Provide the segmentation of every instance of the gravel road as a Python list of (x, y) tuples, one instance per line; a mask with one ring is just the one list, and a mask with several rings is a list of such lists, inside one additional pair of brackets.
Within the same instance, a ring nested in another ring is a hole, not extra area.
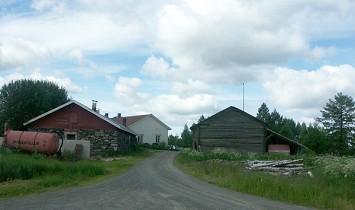
[(161, 152), (131, 168), (129, 171), (121, 175), (90, 186), (70, 188), (53, 192), (42, 193), (18, 198), (14, 198), (0, 201), (0, 210), (19, 210), (23, 209), (30, 210), (52, 209), (65, 210), (74, 209), (72, 210), (111, 209), (120, 209), (124, 210), (137, 209), (152, 209), (156, 210), (165, 209), (200, 209), (204, 210), (213, 209), (269, 209), (273, 210), (282, 209), (287, 209), (294, 210), (308, 208), (283, 203), (235, 192), (215, 186), (186, 175), (173, 166), (173, 160), (178, 152)]

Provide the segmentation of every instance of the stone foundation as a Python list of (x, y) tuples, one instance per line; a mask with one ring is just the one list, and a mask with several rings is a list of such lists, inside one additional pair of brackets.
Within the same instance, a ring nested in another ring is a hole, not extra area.
[[(82, 129), (76, 130), (70, 130), (70, 132), (77, 132), (77, 140), (86, 140), (90, 141), (90, 157), (103, 155), (108, 153), (112, 153), (116, 151), (121, 152), (128, 152), (136, 144), (137, 144), (135, 136), (119, 131), (94, 130)], [(28, 129), (32, 131), (58, 133), (64, 137), (64, 131), (68, 131), (63, 129), (43, 128), (36, 128), (32, 129)], [(70, 141), (69, 139), (65, 141)]]

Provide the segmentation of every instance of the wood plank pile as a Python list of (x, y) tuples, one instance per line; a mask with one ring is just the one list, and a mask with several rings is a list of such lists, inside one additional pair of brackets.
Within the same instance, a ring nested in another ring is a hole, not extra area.
[(246, 168), (250, 170), (264, 171), (272, 174), (283, 175), (289, 176), (294, 175), (304, 174), (305, 172), (304, 166), (303, 159), (298, 159), (296, 160), (275, 160), (261, 161), (259, 160), (247, 161), (247, 165)]

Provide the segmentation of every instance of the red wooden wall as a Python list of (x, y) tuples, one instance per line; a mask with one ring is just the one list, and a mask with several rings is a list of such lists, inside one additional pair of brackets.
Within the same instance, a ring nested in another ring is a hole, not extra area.
[(86, 110), (75, 104), (71, 104), (69, 105), (34, 122), (29, 125), (30, 128), (60, 128), (69, 130), (82, 129), (89, 129), (112, 130), (117, 130), (117, 128)]

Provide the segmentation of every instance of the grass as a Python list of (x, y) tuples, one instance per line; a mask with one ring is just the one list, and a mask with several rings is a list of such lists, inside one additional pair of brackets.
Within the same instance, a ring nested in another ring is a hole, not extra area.
[[(301, 205), (325, 209), (355, 209), (355, 183), (353, 179), (348, 177), (330, 176), (329, 174), (325, 174), (323, 169), (314, 165), (311, 157), (305, 157), (306, 161), (306, 165), (312, 165), (313, 178), (306, 176), (291, 176), (293, 177), (271, 175), (263, 172), (249, 171), (245, 169), (242, 160), (248, 159), (250, 155), (243, 155), (239, 154), (240, 157), (238, 161), (234, 160), (230, 161), (227, 154), (223, 156), (219, 155), (215, 155), (224, 158), (208, 159), (214, 155), (209, 154), (191, 154), (191, 152), (181, 152), (174, 163), (185, 172), (191, 175), (202, 179), (208, 182), (237, 191), (265, 197), (276, 200), (288, 202)], [(276, 156), (260, 155), (257, 159), (273, 159), (277, 158)], [(203, 158), (200, 156), (206, 156)]]
[(141, 160), (151, 155), (153, 152), (146, 150), (122, 156), (120, 156), (118, 160), (107, 162), (99, 160), (83, 160), (74, 162), (72, 161), (60, 161), (54, 158), (50, 158), (39, 155), (31, 155), (18, 153), (14, 153), (3, 150), (0, 153), (0, 198), (6, 198), (14, 196), (25, 195), (31, 193), (42, 192), (58, 188), (73, 186), (78, 186), (90, 184), (101, 180), (124, 172)]

